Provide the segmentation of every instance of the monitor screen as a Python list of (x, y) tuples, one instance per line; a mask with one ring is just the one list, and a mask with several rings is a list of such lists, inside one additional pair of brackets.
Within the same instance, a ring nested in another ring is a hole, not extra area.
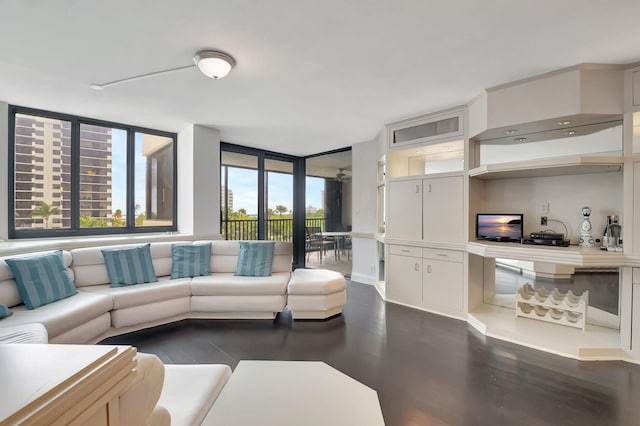
[(476, 227), (476, 239), (483, 240), (514, 242), (521, 242), (523, 235), (523, 214), (486, 214), (477, 214)]

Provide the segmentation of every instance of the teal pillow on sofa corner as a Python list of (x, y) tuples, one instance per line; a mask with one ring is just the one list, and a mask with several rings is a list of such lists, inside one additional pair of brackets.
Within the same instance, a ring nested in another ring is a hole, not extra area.
[(75, 295), (77, 291), (63, 262), (63, 252), (59, 250), (53, 253), (35, 257), (5, 259), (15, 278), (21, 298), (28, 310), (32, 309)]
[(172, 264), (171, 279), (210, 275), (211, 253), (211, 242), (203, 244), (172, 244)]
[(237, 263), (235, 276), (271, 276), (275, 241), (240, 241), (240, 250)]
[(8, 307), (3, 304), (0, 304), (0, 319), (7, 317), (12, 315), (13, 313)]
[(101, 250), (107, 270), (110, 282), (110, 287), (119, 287), (138, 284), (158, 282), (155, 272), (152, 261), (150, 250), (150, 243), (140, 246), (128, 248), (107, 249)]

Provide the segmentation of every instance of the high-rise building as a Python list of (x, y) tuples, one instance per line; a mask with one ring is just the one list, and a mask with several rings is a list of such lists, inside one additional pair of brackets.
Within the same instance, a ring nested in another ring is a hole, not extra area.
[[(15, 209), (16, 229), (39, 228), (70, 228), (71, 212), (71, 122), (67, 121), (23, 114), (16, 114), (15, 135)], [(111, 129), (103, 127), (83, 124), (81, 128), (80, 143), (80, 215), (95, 218), (110, 218), (112, 214), (111, 134)]]
[(224, 209), (225, 203), (225, 193), (226, 191), (226, 195), (228, 204), (229, 211), (233, 211), (233, 190), (229, 189), (225, 191), (225, 186), (223, 186), (225, 185), (221, 186), (221, 205)]

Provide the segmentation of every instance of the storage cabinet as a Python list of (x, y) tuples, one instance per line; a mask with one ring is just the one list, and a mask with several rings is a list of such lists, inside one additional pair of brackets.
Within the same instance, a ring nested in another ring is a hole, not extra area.
[(423, 291), (422, 283), (423, 279), (422, 257), (419, 249), (408, 247), (391, 245), (390, 248), (389, 257), (387, 262), (388, 274), (386, 282), (386, 295), (388, 300), (414, 306), (420, 305), (422, 301)]
[(460, 242), (464, 241), (464, 223), (463, 176), (450, 176), (444, 177), (393, 181), (389, 182), (389, 208), (388, 213), (387, 236), (391, 238), (412, 241), (449, 241)]
[(422, 210), (423, 240), (430, 241), (464, 241), (464, 223), (463, 215), (464, 211), (463, 188), (463, 180), (462, 176), (452, 176), (454, 177), (434, 178), (423, 179), (423, 200)]
[(422, 238), (422, 214), (423, 202), (422, 179), (416, 179), (414, 180), (390, 181), (388, 184), (388, 218), (386, 226), (386, 235), (392, 238), (413, 241), (420, 241)]
[(465, 318), (464, 308), (463, 253), (458, 251), (425, 248), (397, 245), (389, 245), (388, 273), (386, 285), (387, 299), (392, 302), (397, 302), (429, 311), (458, 318)]
[(464, 284), (463, 277), (463, 256), (462, 252), (444, 250), (424, 249), (423, 256), (423, 294), (422, 307), (428, 310), (458, 317), (464, 317), (464, 305), (463, 301), (464, 293), (463, 288)]

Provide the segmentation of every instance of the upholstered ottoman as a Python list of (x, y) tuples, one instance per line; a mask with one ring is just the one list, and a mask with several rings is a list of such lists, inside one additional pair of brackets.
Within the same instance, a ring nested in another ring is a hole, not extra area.
[(294, 319), (324, 319), (342, 313), (342, 307), (346, 302), (346, 281), (343, 275), (334, 271), (318, 269), (296, 269), (293, 273), (288, 285), (288, 305)]

